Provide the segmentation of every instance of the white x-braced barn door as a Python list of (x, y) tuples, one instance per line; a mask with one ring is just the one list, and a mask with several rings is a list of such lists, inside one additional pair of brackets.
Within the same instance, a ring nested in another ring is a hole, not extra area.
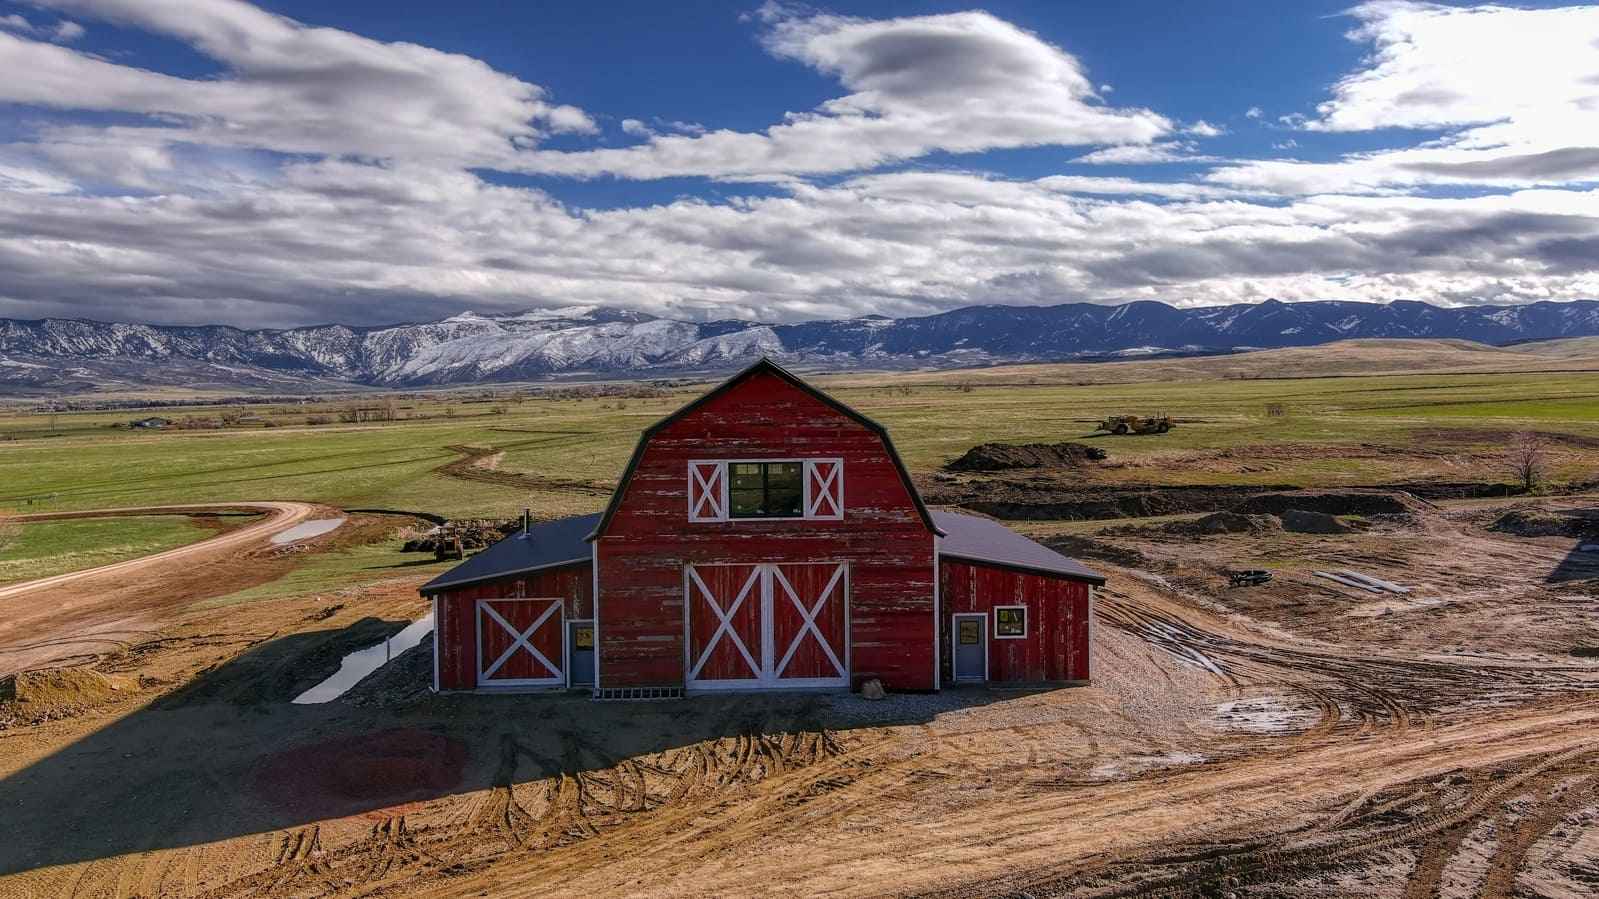
[(477, 601), (478, 686), (482, 687), (497, 686), (550, 686), (563, 684), (563, 600), (556, 598), (481, 599)]
[(686, 626), (687, 630), (686, 683), (701, 688), (839, 687), (849, 685), (848, 580), (845, 562), (687, 566)]

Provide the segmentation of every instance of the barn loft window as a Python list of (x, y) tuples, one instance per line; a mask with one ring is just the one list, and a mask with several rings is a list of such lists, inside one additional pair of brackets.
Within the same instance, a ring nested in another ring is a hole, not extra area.
[(697, 522), (720, 522), (732, 519), (795, 519), (840, 521), (844, 516), (843, 460), (823, 459), (723, 461), (690, 461), (688, 468), (687, 498), (689, 520)]
[(1027, 637), (1027, 610), (1025, 606), (1017, 605), (1013, 606), (998, 606), (994, 607), (995, 625), (995, 639), (1019, 639)]
[(803, 495), (803, 464), (799, 462), (734, 462), (728, 464), (729, 484), (729, 515), (733, 518), (799, 518), (804, 516)]

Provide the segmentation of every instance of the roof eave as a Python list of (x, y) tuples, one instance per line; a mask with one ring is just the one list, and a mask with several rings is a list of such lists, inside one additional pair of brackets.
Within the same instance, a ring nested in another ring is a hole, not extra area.
[(425, 597), (438, 593), (495, 580), (522, 575), (554, 568), (564, 567), (576, 564), (587, 564), (592, 562), (592, 557), (584, 556), (577, 558), (510, 570), (444, 583), (430, 582), (421, 586), (418, 592)]
[(1106, 583), (1106, 577), (1092, 572), (1068, 572), (1027, 563), (941, 550), (939, 558), (949, 558), (974, 563), (983, 564), (1048, 575), (1089, 583), (1100, 586)]

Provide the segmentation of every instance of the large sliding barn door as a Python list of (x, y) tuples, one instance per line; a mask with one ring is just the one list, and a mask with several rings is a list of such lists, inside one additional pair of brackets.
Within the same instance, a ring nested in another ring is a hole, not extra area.
[(847, 566), (843, 562), (687, 566), (687, 684), (707, 688), (839, 687), (849, 684), (847, 592)]
[(563, 600), (556, 598), (520, 599), (483, 599), (477, 601), (478, 683), (479, 687), (502, 686), (550, 686), (563, 684)]

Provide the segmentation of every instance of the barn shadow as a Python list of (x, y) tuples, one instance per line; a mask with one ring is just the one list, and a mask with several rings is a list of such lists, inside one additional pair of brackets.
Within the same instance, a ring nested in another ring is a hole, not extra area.
[(381, 641), (409, 623), (368, 618), (347, 627), (287, 635), (257, 645), (134, 711), (0, 780), (7, 839), (0, 842), (0, 875), (281, 831), (332, 818), (362, 815), (377, 821), (422, 803), (499, 786), (608, 770), (626, 760), (729, 738), (749, 744), (777, 736), (924, 723), (941, 713), (1015, 698), (1020, 692), (962, 689), (927, 695), (895, 695), (875, 704), (852, 694), (783, 693), (714, 695), (660, 702), (596, 703), (584, 693), (434, 695), (426, 689), (431, 667), (430, 640), (371, 675), (377, 685), (324, 705), (294, 705), (290, 700), (335, 671), (344, 652)]
[[(1545, 578), (1546, 583), (1557, 584), (1599, 578), (1599, 508), (1582, 507), (1561, 509), (1557, 512), (1573, 520), (1572, 529), (1578, 534), (1566, 555)], [(1592, 551), (1584, 551), (1582, 547), (1593, 547)]]

